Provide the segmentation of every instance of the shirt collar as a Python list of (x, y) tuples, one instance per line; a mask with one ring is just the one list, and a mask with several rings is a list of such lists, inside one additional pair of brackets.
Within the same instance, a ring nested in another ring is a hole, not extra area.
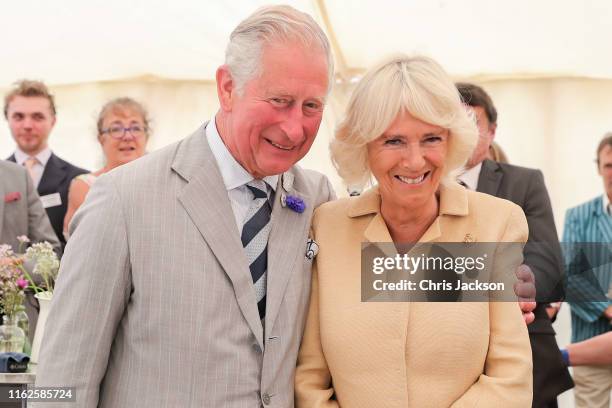
[(467, 185), (468, 189), (475, 191), (477, 190), (478, 181), (480, 173), (482, 166), (482, 161), (480, 163), (473, 167), (463, 172), (457, 179), (461, 181)]
[[(215, 123), (215, 117), (213, 117), (206, 126), (206, 134), (209, 145), (220, 170), (223, 181), (228, 191), (243, 186), (255, 178), (239, 164), (229, 151), (221, 138)], [(265, 176), (263, 180), (275, 191), (278, 181), (279, 175)]]
[[(47, 147), (34, 156), (39, 162), (43, 167), (45, 167), (52, 153), (49, 147)], [(14, 154), (16, 163), (20, 165), (24, 165), (24, 162), (31, 156), (24, 152), (18, 147), (17, 147)]]
[[(466, 189), (455, 183), (449, 183), (441, 182), (439, 188), (439, 215), (465, 216), (469, 214), (468, 197), (468, 193)], [(381, 196), (377, 185), (359, 196), (350, 198), (348, 206), (348, 217), (357, 217), (380, 212)]]
[(605, 214), (612, 215), (611, 211), (610, 210), (610, 200), (606, 192), (605, 194), (604, 192), (602, 201), (603, 205), (603, 210)]

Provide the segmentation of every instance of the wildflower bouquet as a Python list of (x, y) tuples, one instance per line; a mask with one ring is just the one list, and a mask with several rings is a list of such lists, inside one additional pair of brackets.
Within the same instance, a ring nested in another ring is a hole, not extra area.
[(25, 260), (34, 263), (34, 267), (32, 271), (34, 276), (38, 275), (42, 277), (42, 287), (36, 284), (28, 272), (23, 268), (24, 273), (30, 283), (30, 287), (37, 293), (45, 291), (52, 292), (59, 268), (59, 260), (50, 243), (46, 242), (42, 242), (34, 244), (27, 249), (24, 256)]
[(0, 313), (4, 314), (8, 316), (13, 316), (19, 309), (25, 298), (24, 289), (28, 286), (28, 282), (25, 278), (23, 271), (22, 260), (14, 254), (10, 245), (0, 245)]
[[(20, 285), (25, 285), (22, 289), (29, 286), (37, 293), (46, 292), (52, 292), (59, 268), (59, 260), (50, 243), (46, 242), (34, 243), (23, 253), (15, 254), (9, 245), (0, 245), (0, 262), (7, 265), (6, 269), (7, 277), (10, 270), (19, 275)], [(31, 241), (25, 236), (16, 237), (20, 243), (19, 252)], [(30, 274), (23, 263), (27, 263), (33, 273)], [(42, 278), (36, 280), (32, 277), (38, 277)]]

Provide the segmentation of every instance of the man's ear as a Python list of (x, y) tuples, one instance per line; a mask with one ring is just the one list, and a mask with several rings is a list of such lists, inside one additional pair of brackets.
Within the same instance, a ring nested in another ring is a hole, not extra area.
[(490, 137), (490, 143), (492, 143), (495, 137), (496, 133), (497, 124), (495, 123), (489, 125)]
[(603, 176), (600, 165), (599, 159), (598, 159), (594, 162), (596, 163), (598, 175)]
[(232, 75), (227, 65), (222, 65), (217, 69), (216, 74), (216, 80), (218, 96), (220, 104), (221, 109), (225, 111), (232, 111), (233, 101), (236, 96), (236, 92), (235, 83), (233, 79)]

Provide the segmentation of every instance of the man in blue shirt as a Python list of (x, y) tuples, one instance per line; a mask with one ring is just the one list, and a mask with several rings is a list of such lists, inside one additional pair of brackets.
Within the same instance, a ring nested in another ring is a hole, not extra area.
[[(610, 262), (609, 247), (612, 242), (612, 214), (610, 204), (612, 196), (612, 132), (606, 134), (599, 144), (597, 151), (597, 159), (598, 171), (604, 181), (604, 194), (576, 207), (569, 209), (566, 213), (563, 240), (567, 246), (566, 254), (569, 280), (568, 289), (568, 301), (571, 307), (572, 329), (572, 342), (582, 341), (612, 330), (612, 270), (609, 266)], [(576, 407), (605, 408), (610, 407), (610, 392), (612, 388), (612, 365), (575, 367), (574, 372)], [(571, 266), (580, 266), (576, 270)]]

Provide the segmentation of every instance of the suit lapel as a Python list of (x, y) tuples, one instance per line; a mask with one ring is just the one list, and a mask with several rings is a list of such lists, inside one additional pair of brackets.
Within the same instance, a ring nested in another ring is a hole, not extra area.
[(385, 222), (380, 212), (377, 212), (371, 220), (364, 232), (364, 238), (368, 241), (373, 243), (378, 242), (384, 242), (386, 243), (393, 242)]
[(370, 245), (373, 245), (388, 257), (394, 257), (397, 253), (396, 249), (389, 231), (380, 211), (380, 196), (376, 187), (360, 196), (352, 202), (349, 211), (349, 217), (356, 217), (368, 215), (372, 217), (363, 232), (362, 251)]
[[(376, 187), (360, 196), (353, 202), (349, 211), (349, 217), (355, 217), (367, 215), (371, 217), (370, 221), (365, 228), (363, 232), (362, 252), (372, 250), (367, 247), (371, 245), (387, 257), (394, 258), (398, 253), (385, 221), (380, 210), (380, 196)], [(405, 294), (399, 291), (383, 294), (384, 307), (381, 305), (387, 316), (392, 316), (397, 322), (397, 327), (407, 327), (410, 310), (410, 303), (406, 302), (407, 298)], [(370, 294), (367, 289), (364, 290), (362, 277), (362, 282), (361, 295), (363, 300), (372, 301), (380, 300), (380, 294)], [(405, 341), (405, 335), (402, 340)]]
[[(370, 214), (374, 215), (370, 222), (364, 231), (364, 239), (372, 243), (383, 242), (393, 242), (392, 238), (380, 211), (380, 196), (375, 192), (368, 192), (357, 199), (349, 211), (349, 216), (358, 216)], [(441, 195), (440, 214), (424, 233), (418, 242), (429, 242), (438, 239), (441, 235), (441, 223), (440, 219), (443, 214), (460, 214), (467, 213), (467, 200), (465, 191), (460, 187), (456, 186), (449, 188), (441, 185), (440, 189), (446, 193)], [(383, 250), (389, 256), (394, 256), (394, 252), (391, 248), (391, 246), (385, 245), (390, 250)]]
[[(313, 210), (313, 204), (309, 196), (295, 189), (293, 168), (279, 177), (279, 184), (276, 191), (271, 221), (272, 225), (268, 241), (267, 295), (266, 315), (265, 319), (267, 331), (272, 328), (278, 314), (287, 284), (292, 274), (302, 272), (300, 261), (304, 260), (306, 249), (306, 238)], [(306, 207), (303, 213), (298, 213), (282, 205), (283, 196), (288, 195), (299, 197), (305, 202)]]
[(40, 196), (54, 193), (58, 191), (59, 187), (63, 182), (67, 175), (64, 164), (52, 153), (45, 167), (39, 184), (37, 190)]
[(484, 160), (482, 163), (482, 167), (480, 173), (476, 191), (496, 196), (500, 186), (503, 176), (503, 172), (501, 168), (498, 163), (490, 160)]
[(217, 166), (215, 158), (206, 140), (204, 125), (193, 135), (182, 143), (177, 152), (172, 168), (188, 182), (178, 195), (178, 199), (201, 234), (204, 238), (231, 281), (233, 286), (238, 304), (245, 318), (262, 349), (264, 345), (263, 338), (263, 330), (260, 320), (252, 280), (244, 251), (239, 235), (229, 199), (220, 171)]

